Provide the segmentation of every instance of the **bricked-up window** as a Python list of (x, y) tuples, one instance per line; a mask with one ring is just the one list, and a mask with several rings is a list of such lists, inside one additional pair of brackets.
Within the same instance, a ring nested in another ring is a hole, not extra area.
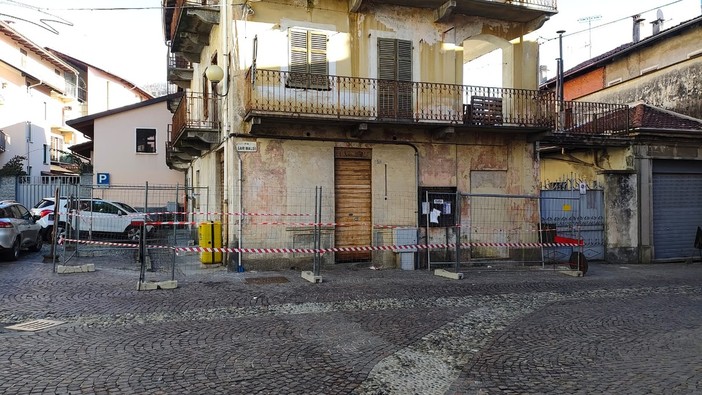
[(290, 88), (295, 88), (325, 90), (329, 90), (327, 50), (327, 42), (328, 38), (325, 33), (305, 30), (289, 29), (289, 50), (290, 54), (289, 65), (289, 74), (285, 85)]
[(430, 227), (446, 227), (455, 226), (457, 222), (455, 217), (457, 216), (456, 207), (457, 191), (455, 187), (421, 187), (419, 193), (419, 225), (426, 228), (428, 220)]
[(156, 153), (156, 129), (144, 128), (136, 128), (136, 153)]

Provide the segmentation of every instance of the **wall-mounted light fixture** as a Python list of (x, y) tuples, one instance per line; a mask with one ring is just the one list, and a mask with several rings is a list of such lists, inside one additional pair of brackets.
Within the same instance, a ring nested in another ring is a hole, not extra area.
[[(224, 71), (219, 65), (213, 64), (206, 68), (205, 73), (206, 78), (213, 83), (217, 83), (221, 82), (224, 78)], [(229, 82), (227, 79), (227, 84), (226, 91), (222, 94), (216, 92), (216, 90), (213, 92), (218, 96), (226, 96), (228, 93), (228, 88)]]

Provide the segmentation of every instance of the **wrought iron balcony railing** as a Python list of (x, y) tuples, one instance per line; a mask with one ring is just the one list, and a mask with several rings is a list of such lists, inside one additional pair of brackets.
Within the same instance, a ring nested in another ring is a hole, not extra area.
[(561, 123), (557, 128), (557, 132), (575, 135), (598, 135), (603, 136), (620, 134), (628, 131), (630, 127), (629, 107), (626, 105), (592, 102), (570, 101), (564, 101), (562, 109)]
[(352, 120), (390, 122), (415, 122), (464, 124), (478, 126), (517, 126), (541, 128), (549, 128), (555, 125), (556, 102), (553, 93), (524, 89), (498, 88), (419, 82), (409, 82), (340, 76), (301, 74), (280, 71), (257, 69), (247, 74), (246, 111), (249, 116), (260, 115), (298, 116), (335, 118)]
[(599, 134), (616, 132), (628, 129), (628, 123), (611, 114), (627, 114), (625, 105), (601, 103), (565, 102), (561, 108), (553, 92), (510, 88), (499, 88), (420, 82), (409, 82), (326, 75), (303, 74), (260, 69), (248, 70), (245, 107), (247, 117), (258, 116), (298, 117), (376, 122), (453, 124), (477, 127), (538, 129), (548, 131), (568, 131), (572, 133)]
[(211, 95), (206, 95), (202, 93), (191, 93), (193, 92), (182, 95), (172, 119), (172, 125), (170, 139), (174, 144), (178, 141), (182, 133), (187, 130), (194, 131), (205, 131), (203, 132), (219, 131), (218, 110), (218, 104), (216, 98)]
[(170, 69), (192, 69), (192, 63), (184, 57), (179, 55), (175, 53), (169, 52), (168, 55), (168, 62), (167, 67)]

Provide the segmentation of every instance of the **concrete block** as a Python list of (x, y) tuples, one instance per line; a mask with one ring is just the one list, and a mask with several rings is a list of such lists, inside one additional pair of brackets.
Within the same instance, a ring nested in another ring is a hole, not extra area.
[(315, 276), (313, 272), (311, 271), (303, 271), (301, 275), (302, 278), (310, 282), (315, 283), (321, 283), (322, 281), (322, 277), (320, 276)]
[(94, 272), (95, 270), (95, 264), (86, 264), (82, 265), (71, 266), (61, 265), (56, 265), (56, 272), (59, 274), (81, 273)]
[(583, 272), (582, 271), (572, 270), (562, 270), (564, 271), (559, 271), (559, 273), (575, 277), (581, 277), (583, 276)]
[(463, 277), (463, 273), (458, 273), (452, 272), (442, 269), (435, 269), (434, 274), (437, 276), (439, 276), (457, 280), (461, 280)]
[(173, 289), (177, 288), (177, 280), (169, 280), (157, 282), (153, 281), (143, 282), (139, 282), (138, 285), (137, 290), (145, 291), (146, 290), (169, 289)]

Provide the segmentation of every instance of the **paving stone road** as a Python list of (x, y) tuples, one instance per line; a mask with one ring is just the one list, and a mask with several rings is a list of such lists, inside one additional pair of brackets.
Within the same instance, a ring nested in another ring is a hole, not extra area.
[[(55, 275), (52, 263), (42, 263), (41, 254), (24, 254), (18, 262), (0, 262), (0, 394), (484, 394), (702, 394), (702, 264), (628, 265), (591, 264), (587, 277), (569, 277), (552, 270), (485, 270), (467, 267), (463, 281), (433, 276), (427, 271), (376, 270), (347, 266), (322, 269), (323, 283), (312, 284), (302, 279), (299, 271), (237, 273), (213, 269), (179, 271), (177, 290), (136, 291), (139, 271), (129, 260), (95, 258), (96, 272)], [(63, 324), (32, 332), (11, 330), (6, 327), (36, 319), (57, 320)]]

